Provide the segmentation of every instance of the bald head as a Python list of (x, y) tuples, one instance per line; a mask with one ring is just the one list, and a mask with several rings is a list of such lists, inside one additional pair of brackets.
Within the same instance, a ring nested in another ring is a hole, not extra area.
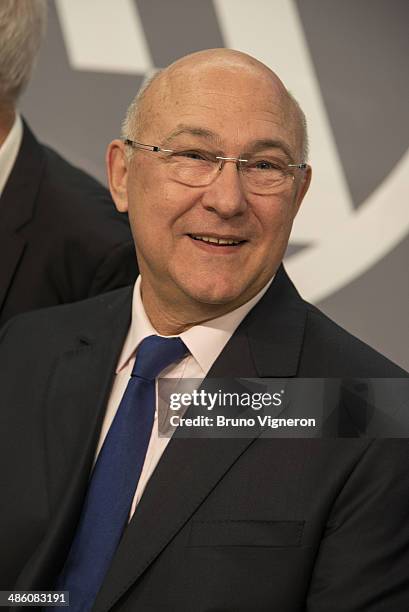
[(251, 56), (242, 52), (230, 49), (221, 48), (219, 49), (210, 49), (190, 54), (177, 60), (166, 68), (162, 73), (162, 77), (164, 80), (173, 76), (188, 76), (199, 71), (202, 75), (215, 70), (224, 71), (228, 71), (239, 75), (246, 71), (256, 74), (260, 77), (270, 81), (271, 86), (284, 94), (286, 90), (283, 84), (277, 75), (264, 64)]
[(239, 51), (221, 48), (202, 51), (182, 57), (146, 81), (129, 107), (122, 127), (123, 137), (139, 140), (146, 126), (157, 120), (162, 108), (167, 108), (171, 100), (174, 104), (174, 108), (177, 113), (177, 100), (181, 93), (197, 84), (197, 103), (200, 104), (200, 86), (206, 86), (208, 90), (214, 89), (227, 98), (231, 92), (237, 89), (241, 96), (269, 95), (275, 104), (279, 104), (282, 110), (283, 121), (293, 124), (300, 161), (307, 159), (308, 149), (308, 142), (305, 116), (299, 105), (276, 74), (264, 64), (252, 57)]

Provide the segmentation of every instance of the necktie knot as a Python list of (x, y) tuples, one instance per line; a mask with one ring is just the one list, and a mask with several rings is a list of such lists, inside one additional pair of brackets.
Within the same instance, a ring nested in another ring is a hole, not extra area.
[(181, 339), (173, 337), (169, 338), (152, 335), (144, 339), (141, 343), (138, 348), (134, 365), (131, 376), (134, 377), (141, 377), (149, 380), (153, 380), (158, 376), (160, 372), (173, 363), (181, 359), (188, 353), (188, 349)]

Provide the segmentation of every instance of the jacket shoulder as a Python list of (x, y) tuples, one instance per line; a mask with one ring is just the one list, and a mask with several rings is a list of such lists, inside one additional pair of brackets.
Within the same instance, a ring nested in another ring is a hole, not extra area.
[(56, 203), (63, 213), (73, 216), (78, 213), (85, 215), (96, 213), (100, 216), (104, 213), (109, 220), (119, 219), (127, 226), (126, 216), (117, 212), (108, 189), (96, 179), (83, 170), (75, 166), (50, 147), (39, 143), (43, 151), (45, 161), (43, 178), (38, 196), (41, 197), (57, 198)]
[(129, 286), (112, 291), (75, 303), (55, 306), (17, 315), (9, 320), (2, 328), (0, 332), (0, 354), (6, 357), (11, 354), (17, 354), (33, 348), (35, 354), (40, 354), (43, 348), (60, 350), (63, 344), (79, 338), (86, 340), (87, 336), (97, 335), (104, 329), (108, 322), (112, 323), (116, 317), (130, 319), (133, 286)]
[(36, 227), (46, 226), (48, 234), (62, 236), (65, 241), (71, 238), (79, 240), (87, 234), (90, 238), (98, 237), (98, 241), (93, 241), (93, 248), (103, 251), (108, 247), (123, 242), (132, 240), (127, 215), (117, 211), (107, 188), (91, 175), (71, 163), (50, 147), (38, 141), (24, 120), (24, 132), (20, 151), (12, 174), (13, 182), (18, 184), (26, 180), (27, 171), (31, 172), (30, 197), (35, 198), (34, 217)]
[[(307, 311), (306, 324), (299, 376), (330, 376), (373, 377), (382, 377), (389, 378), (408, 376), (405, 371), (386, 357), (337, 324), (316, 307), (304, 301)], [(316, 368), (321, 374), (315, 373)]]

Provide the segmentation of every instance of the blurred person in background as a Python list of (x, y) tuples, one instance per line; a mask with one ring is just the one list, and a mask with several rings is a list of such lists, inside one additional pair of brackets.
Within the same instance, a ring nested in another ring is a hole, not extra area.
[[(136, 258), (127, 216), (116, 211), (108, 191), (92, 177), (69, 163), (50, 148), (38, 142), (31, 130), (18, 111), (19, 97), (29, 81), (46, 27), (47, 9), (46, 0), (1, 0), (0, 5), (0, 325), (15, 314), (38, 308), (77, 301), (112, 289), (133, 283), (137, 275)], [(50, 82), (50, 94), (53, 86)]]

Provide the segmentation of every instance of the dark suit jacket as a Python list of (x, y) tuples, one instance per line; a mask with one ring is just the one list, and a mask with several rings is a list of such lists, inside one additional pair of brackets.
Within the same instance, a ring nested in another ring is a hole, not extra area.
[[(95, 605), (95, 612), (128, 610), (194, 612), (214, 611), (345, 612), (406, 612), (409, 608), (409, 446), (406, 440), (337, 439), (172, 439), (168, 446), (123, 537)], [(11, 321), (3, 331), (0, 347), (1, 428), (0, 432), (2, 511), (0, 539), (0, 589), (50, 589), (63, 564), (78, 521), (115, 367), (130, 321), (132, 292), (128, 287), (78, 304), (26, 314)], [(265, 295), (244, 320), (214, 364), (208, 376), (273, 377), (400, 377), (406, 373), (346, 332), (300, 298), (282, 268)]]
[(94, 179), (71, 165), (52, 150), (38, 142), (25, 123), (22, 143), (16, 161), (0, 199), (0, 324), (16, 314), (33, 309), (76, 301), (132, 283), (136, 276), (136, 258), (127, 217), (117, 212), (107, 190)]

